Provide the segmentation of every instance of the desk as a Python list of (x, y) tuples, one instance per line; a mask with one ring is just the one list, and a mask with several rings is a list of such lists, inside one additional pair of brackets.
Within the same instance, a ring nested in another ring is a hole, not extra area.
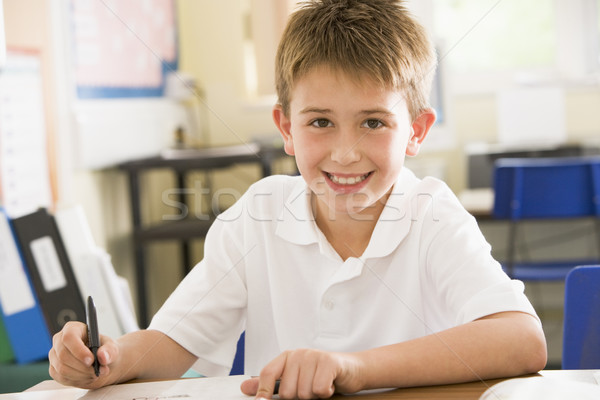
[[(173, 239), (181, 241), (184, 273), (188, 273), (191, 266), (189, 255), (189, 240), (193, 238), (201, 238), (205, 236), (215, 216), (207, 220), (193, 219), (185, 219), (178, 221), (171, 221), (150, 227), (144, 226), (141, 215), (140, 178), (143, 172), (153, 169), (169, 169), (174, 171), (178, 188), (185, 188), (185, 176), (187, 172), (194, 170), (212, 170), (226, 168), (238, 164), (259, 164), (262, 169), (262, 177), (271, 175), (273, 162), (278, 159), (287, 157), (281, 145), (251, 142), (246, 144), (199, 149), (168, 150), (159, 156), (141, 159), (123, 163), (117, 166), (128, 174), (133, 230), (133, 235), (138, 316), (141, 327), (146, 328), (148, 320), (145, 261), (144, 246), (151, 241)], [(178, 198), (180, 203), (187, 204), (182, 190)]]
[(479, 188), (477, 189), (467, 189), (458, 194), (458, 198), (465, 209), (472, 215), (479, 220), (484, 219), (491, 219), (493, 210), (494, 198), (494, 192), (492, 188)]
[[(459, 384), (398, 389), (376, 393), (362, 393), (355, 396), (343, 395), (335, 395), (331, 399), (344, 399), (355, 398), (363, 400), (373, 400), (386, 399), (390, 400), (413, 399), (447, 399), (476, 400), (490, 387), (495, 384), (507, 380), (505, 379), (494, 379), (481, 382), (472, 382)], [(570, 381), (585, 382), (594, 384), (598, 384), (594, 375), (600, 373), (600, 370), (547, 370), (530, 376), (535, 376), (539, 375), (549, 378)], [(45, 381), (29, 389), (23, 393), (47, 390), (60, 389), (64, 389), (65, 387), (53, 381)], [(201, 378), (188, 378), (191, 379), (203, 379)], [(251, 400), (251, 397), (245, 397)], [(27, 398), (23, 396), (24, 400)]]

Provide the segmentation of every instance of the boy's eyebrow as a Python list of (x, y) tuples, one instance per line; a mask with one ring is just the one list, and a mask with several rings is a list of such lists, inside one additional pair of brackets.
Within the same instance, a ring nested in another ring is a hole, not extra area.
[(382, 114), (389, 115), (393, 114), (391, 111), (384, 108), (375, 108), (377, 109), (372, 109), (364, 110), (360, 111), (360, 114), (366, 115), (375, 114)]
[(313, 113), (320, 113), (327, 114), (332, 113), (332, 110), (330, 109), (326, 109), (315, 107), (306, 107), (300, 111), (300, 114)]
[[(314, 107), (308, 107), (301, 110), (300, 114), (312, 113), (331, 114), (332, 110), (330, 109)], [(377, 108), (373, 109), (362, 110), (358, 113), (364, 115), (378, 114), (382, 114), (389, 115), (393, 114), (392, 112), (384, 108)]]

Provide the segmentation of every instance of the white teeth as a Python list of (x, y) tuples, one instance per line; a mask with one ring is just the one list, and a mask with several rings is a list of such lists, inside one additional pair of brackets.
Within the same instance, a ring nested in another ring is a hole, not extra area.
[(342, 185), (353, 185), (361, 182), (366, 179), (369, 175), (368, 173), (366, 174), (361, 176), (351, 177), (345, 178), (347, 177), (339, 177), (331, 174), (327, 174), (328, 176), (334, 183)]

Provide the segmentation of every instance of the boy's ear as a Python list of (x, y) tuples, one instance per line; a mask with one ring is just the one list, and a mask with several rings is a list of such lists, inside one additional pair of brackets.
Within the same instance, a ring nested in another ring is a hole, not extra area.
[(284, 149), (286, 153), (291, 156), (295, 156), (293, 142), (291, 131), (291, 123), (290, 119), (286, 116), (280, 104), (276, 104), (273, 109), (272, 115), (274, 122), (281, 134), (284, 142)]
[(406, 149), (406, 154), (409, 156), (415, 156), (418, 154), (421, 144), (429, 132), (436, 119), (435, 109), (429, 108), (421, 112), (415, 119), (412, 124), (412, 133)]

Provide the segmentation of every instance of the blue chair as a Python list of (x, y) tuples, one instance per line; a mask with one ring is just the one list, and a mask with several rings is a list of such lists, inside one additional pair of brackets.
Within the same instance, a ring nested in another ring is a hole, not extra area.
[[(231, 369), (229, 375), (244, 375), (244, 360), (245, 336), (245, 332), (243, 332), (238, 340), (236, 349), (236, 353), (234, 357), (234, 361)], [(187, 370), (182, 376), (182, 378), (195, 378), (202, 377), (204, 376), (192, 369)]]
[(502, 266), (510, 277), (522, 280), (564, 280), (568, 272), (577, 265), (600, 263), (600, 258), (561, 261), (551, 260), (547, 262), (518, 262), (516, 258), (518, 244), (526, 239), (520, 238), (517, 227), (523, 220), (551, 220), (575, 218), (594, 218), (596, 240), (600, 245), (600, 157), (578, 157), (574, 158), (513, 158), (496, 160), (494, 171), (494, 201), (493, 218), (509, 221), (507, 257)]
[(562, 364), (562, 369), (600, 369), (600, 265), (578, 266), (570, 271), (566, 278), (565, 295), (564, 324)]
[(237, 348), (233, 363), (232, 368), (229, 375), (244, 375), (244, 366), (245, 336), (245, 332), (242, 332), (237, 344)]

